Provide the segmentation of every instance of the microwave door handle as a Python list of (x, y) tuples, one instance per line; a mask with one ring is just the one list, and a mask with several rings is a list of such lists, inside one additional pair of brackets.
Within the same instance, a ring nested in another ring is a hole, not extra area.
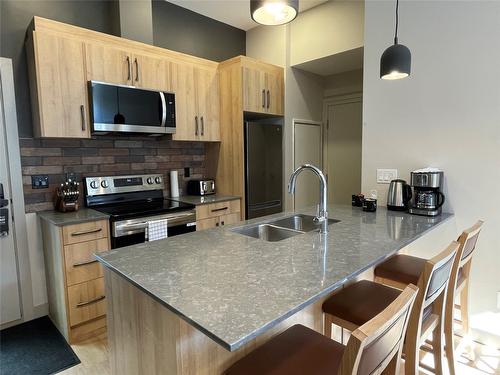
[(167, 113), (166, 103), (165, 96), (163, 92), (159, 92), (160, 97), (162, 105), (162, 112), (161, 127), (165, 127), (166, 123), (166, 119)]

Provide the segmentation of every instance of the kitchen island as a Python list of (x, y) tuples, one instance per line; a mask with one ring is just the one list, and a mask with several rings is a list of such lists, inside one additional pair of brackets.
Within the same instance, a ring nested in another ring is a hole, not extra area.
[[(105, 267), (106, 292), (108, 303), (108, 334), (112, 373), (117, 374), (219, 374), (234, 362), (292, 324), (300, 323), (321, 332), (323, 326), (321, 305), (331, 292), (373, 267), (448, 220), (453, 216), (447, 213), (433, 219), (380, 209), (375, 213), (364, 212), (358, 208), (347, 206), (329, 206), (330, 217), (340, 221), (329, 226), (329, 232), (326, 236), (315, 232), (304, 233), (276, 242), (270, 242), (235, 233), (234, 228), (273, 220), (293, 214), (285, 213), (252, 220), (230, 227), (212, 229), (119, 249), (95, 255)], [(313, 215), (315, 210), (304, 210), (306, 214)]]

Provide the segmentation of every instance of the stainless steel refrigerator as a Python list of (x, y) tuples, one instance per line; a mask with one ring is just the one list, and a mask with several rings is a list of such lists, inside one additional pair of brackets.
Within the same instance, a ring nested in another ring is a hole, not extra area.
[(280, 212), (283, 210), (283, 156), (282, 149), (283, 127), (280, 119), (277, 123), (271, 120), (267, 121), (249, 121), (245, 122), (245, 168), (246, 188), (245, 190), (246, 218), (250, 219)]

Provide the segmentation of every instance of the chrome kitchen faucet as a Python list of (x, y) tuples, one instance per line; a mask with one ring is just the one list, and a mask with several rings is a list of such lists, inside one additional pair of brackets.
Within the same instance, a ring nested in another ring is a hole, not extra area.
[(320, 180), (320, 205), (319, 203), (316, 216), (314, 220), (321, 225), (320, 233), (328, 233), (328, 226), (327, 195), (327, 182), (325, 177), (323, 173), (320, 169), (313, 165), (309, 164), (304, 164), (296, 169), (292, 174), (289, 181), (288, 187), (288, 191), (291, 195), (295, 193), (296, 181), (298, 175), (304, 170), (311, 170)]

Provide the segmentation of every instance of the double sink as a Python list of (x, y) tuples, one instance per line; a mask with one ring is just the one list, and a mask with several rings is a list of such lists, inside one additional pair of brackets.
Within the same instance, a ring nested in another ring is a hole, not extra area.
[[(233, 232), (270, 242), (275, 242), (320, 229), (320, 224), (316, 222), (314, 216), (301, 214), (297, 214), (289, 217), (277, 219), (273, 221), (265, 223), (246, 226), (232, 229)], [(328, 225), (339, 222), (339, 220), (333, 219), (328, 219)]]

